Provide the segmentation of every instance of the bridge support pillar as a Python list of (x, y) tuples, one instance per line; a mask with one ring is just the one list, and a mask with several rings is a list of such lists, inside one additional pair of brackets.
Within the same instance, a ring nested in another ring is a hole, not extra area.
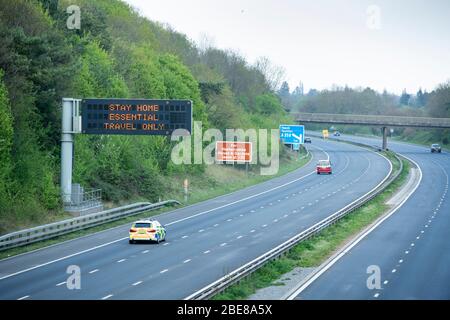
[(382, 143), (382, 150), (385, 151), (387, 150), (387, 134), (388, 130), (387, 129), (389, 128), (385, 127), (382, 127), (382, 134), (383, 138)]

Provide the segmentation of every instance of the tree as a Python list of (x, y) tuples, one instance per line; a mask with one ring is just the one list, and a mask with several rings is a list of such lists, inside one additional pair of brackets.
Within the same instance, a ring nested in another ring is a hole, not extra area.
[(405, 88), (402, 92), (402, 94), (400, 98), (400, 102), (398, 102), (402, 105), (409, 105), (409, 100), (410, 102), (411, 95), (406, 92), (406, 90)]

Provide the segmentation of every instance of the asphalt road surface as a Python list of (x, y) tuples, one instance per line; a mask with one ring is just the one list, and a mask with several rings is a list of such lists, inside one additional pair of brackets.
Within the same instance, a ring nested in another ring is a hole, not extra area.
[[(235, 269), (254, 259), (365, 194), (385, 179), (391, 169), (390, 162), (378, 154), (356, 146), (337, 142), (325, 142), (313, 137), (311, 145), (307, 145), (313, 156), (312, 161), (304, 167), (284, 176), (223, 196), (163, 214), (157, 218), (167, 229), (167, 241), (159, 244), (128, 244), (129, 225), (125, 225), (18, 256), (0, 261), (0, 299), (182, 299)], [(65, 272), (70, 265), (78, 266), (81, 271), (81, 289), (67, 289), (67, 279), (71, 276)], [(317, 175), (314, 171), (316, 160), (331, 158), (333, 166), (333, 175)]]
[[(448, 190), (450, 167), (450, 158), (448, 153), (432, 154), (429, 148), (403, 143), (388, 141), (389, 148), (415, 161), (420, 167), (423, 175), (420, 185), (403, 206), (381, 224), (299, 294), (296, 299), (450, 299), (450, 204)], [(366, 282), (371, 274), (367, 273), (367, 268), (372, 265), (379, 266), (381, 288), (368, 289)], [(346, 139), (379, 146), (382, 139), (357, 138), (350, 136), (341, 136), (340, 139)]]

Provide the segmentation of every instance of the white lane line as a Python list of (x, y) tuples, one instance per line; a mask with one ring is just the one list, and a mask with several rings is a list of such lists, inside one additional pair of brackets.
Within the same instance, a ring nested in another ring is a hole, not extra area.
[(141, 252), (144, 254), (150, 252), (148, 251), (150, 250), (145, 250)]
[(417, 236), (416, 239), (419, 240), (420, 238), (420, 236)]
[(168, 270), (169, 269), (165, 269), (161, 271), (160, 270), (160, 274), (166, 273)]
[(197, 232), (201, 233), (204, 232), (204, 229), (201, 229)]
[(164, 246), (169, 245), (169, 242), (166, 242), (162, 245)]
[[(190, 219), (206, 214), (210, 212), (214, 211), (248, 200), (284, 187), (290, 185), (316, 173), (315, 170), (298, 178), (292, 180), (283, 184), (256, 194), (251, 195), (247, 197), (225, 204), (221, 206), (210, 209), (184, 218), (167, 223), (166, 226), (174, 224)], [(96, 246), (56, 259), (28, 268), (7, 275), (0, 278), (2, 280), (26, 272), (60, 261), (76, 256), (98, 249), (109, 245), (129, 238), (129, 236), (118, 239)], [(315, 146), (318, 149), (327, 155), (328, 160), (329, 159), (329, 155), (326, 151), (319, 147)], [(312, 161), (313, 157), (312, 156), (308, 163)]]
[(375, 293), (377, 294), (374, 294), (374, 298), (378, 298), (379, 297), (379, 293)]
[(66, 284), (66, 281), (62, 282), (59, 283), (55, 285), (57, 286), (60, 286)]
[(284, 218), (288, 217), (288, 214), (286, 214), (283, 216)]
[(301, 211), (302, 210), (306, 207), (302, 206), (304, 207), (301, 207)]
[(118, 260), (117, 263), (120, 263), (125, 261), (127, 259), (120, 259), (122, 260)]
[(231, 219), (227, 219), (227, 222), (231, 222), (233, 220)]
[(395, 273), (396, 271), (396, 269), (394, 269), (393, 268), (392, 273)]
[[(256, 194), (251, 195), (247, 197), (225, 204), (221, 206), (204, 211), (191, 216), (180, 219), (166, 224), (166, 226), (167, 226), (200, 216), (201, 215), (227, 207), (259, 196), (279, 189), (297, 182), (311, 175), (316, 173), (316, 171), (314, 170), (298, 178), (292, 180), (281, 185), (272, 188), (261, 192)], [(329, 159), (329, 155), (326, 151), (321, 148), (316, 146), (315, 148), (319, 149), (321, 151), (326, 154), (328, 159)], [(312, 161), (313, 157), (312, 156), (308, 163)]]
[(252, 233), (253, 233), (257, 230), (254, 229), (249, 232)]
[(101, 297), (101, 300), (106, 300), (112, 297), (114, 295), (110, 294), (106, 296), (105, 295), (102, 299)]
[(207, 254), (211, 252), (210, 250), (207, 250), (202, 253)]
[(142, 283), (142, 281), (138, 281), (134, 283), (131, 285), (136, 286)]
[(30, 297), (31, 296), (27, 295), (25, 296), (24, 296), (20, 298), (16, 299), (18, 300), (22, 300), (26, 299)]
[(278, 222), (278, 219), (274, 219), (273, 222), (276, 223)]
[(99, 269), (95, 269), (89, 272), (89, 274), (91, 274), (95, 273), (99, 271)]
[(409, 251), (407, 250), (406, 249), (405, 254), (409, 254)]
[(219, 225), (219, 224), (215, 224), (214, 227), (220, 226)]
[(183, 264), (187, 263), (191, 261), (191, 259), (187, 259), (183, 261)]
[(403, 261), (403, 259), (401, 259), (400, 258), (399, 263), (402, 263)]
[(227, 245), (227, 243), (222, 243), (220, 246), (222, 247)]
[(188, 238), (188, 236), (186, 235), (181, 238), (184, 239)]
[(240, 217), (243, 217), (243, 214), (240, 214)]
[(244, 236), (240, 235), (235, 239), (240, 239)]
[(389, 281), (387, 280), (386, 280), (383, 282), (385, 285), (388, 284)]
[(267, 224), (265, 224), (261, 226), (264, 228), (267, 227)]
[(411, 243), (411, 247), (414, 247), (416, 245), (413, 243)]

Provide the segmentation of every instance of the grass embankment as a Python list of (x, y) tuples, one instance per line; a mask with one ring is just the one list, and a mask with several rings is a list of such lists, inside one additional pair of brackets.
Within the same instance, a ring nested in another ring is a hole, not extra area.
[[(315, 236), (302, 242), (294, 247), (284, 256), (274, 261), (270, 262), (249, 276), (238, 283), (228, 288), (223, 292), (213, 297), (214, 300), (239, 300), (246, 299), (258, 289), (274, 285), (284, 285), (278, 281), (282, 275), (293, 270), (295, 267), (317, 267), (340, 248), (346, 244), (350, 239), (387, 211), (388, 207), (385, 203), (406, 181), (409, 171), (409, 163), (403, 160), (403, 169), (399, 176), (379, 195), (335, 224), (327, 228)], [(398, 171), (400, 167), (399, 163), (392, 153), (388, 152), (384, 154), (392, 161), (394, 172)]]
[[(247, 174), (244, 166), (216, 165), (208, 166), (204, 174), (200, 175), (181, 178), (179, 177), (170, 177), (170, 183), (174, 185), (179, 185), (179, 192), (173, 192), (167, 195), (164, 199), (177, 199), (185, 206), (226, 194), (288, 173), (305, 165), (310, 160), (311, 154), (306, 155), (303, 151), (301, 154), (287, 151), (280, 160), (280, 165), (278, 173), (273, 176), (263, 176), (259, 174), (259, 169), (255, 168), (250, 168)], [(157, 215), (174, 209), (170, 207), (165, 207), (154, 211), (150, 211), (97, 226), (63, 235), (55, 238), (34, 243), (25, 246), (10, 249), (0, 252), (0, 259), (12, 256), (69, 240), (132, 222), (138, 219)], [(187, 203), (184, 200), (184, 195), (183, 182), (184, 178), (188, 178), (189, 182), (189, 195)], [(51, 217), (61, 220), (72, 216), (65, 214)], [(42, 223), (54, 222), (59, 220), (53, 219), (43, 218)], [(145, 199), (136, 199), (136, 201), (145, 201)]]

